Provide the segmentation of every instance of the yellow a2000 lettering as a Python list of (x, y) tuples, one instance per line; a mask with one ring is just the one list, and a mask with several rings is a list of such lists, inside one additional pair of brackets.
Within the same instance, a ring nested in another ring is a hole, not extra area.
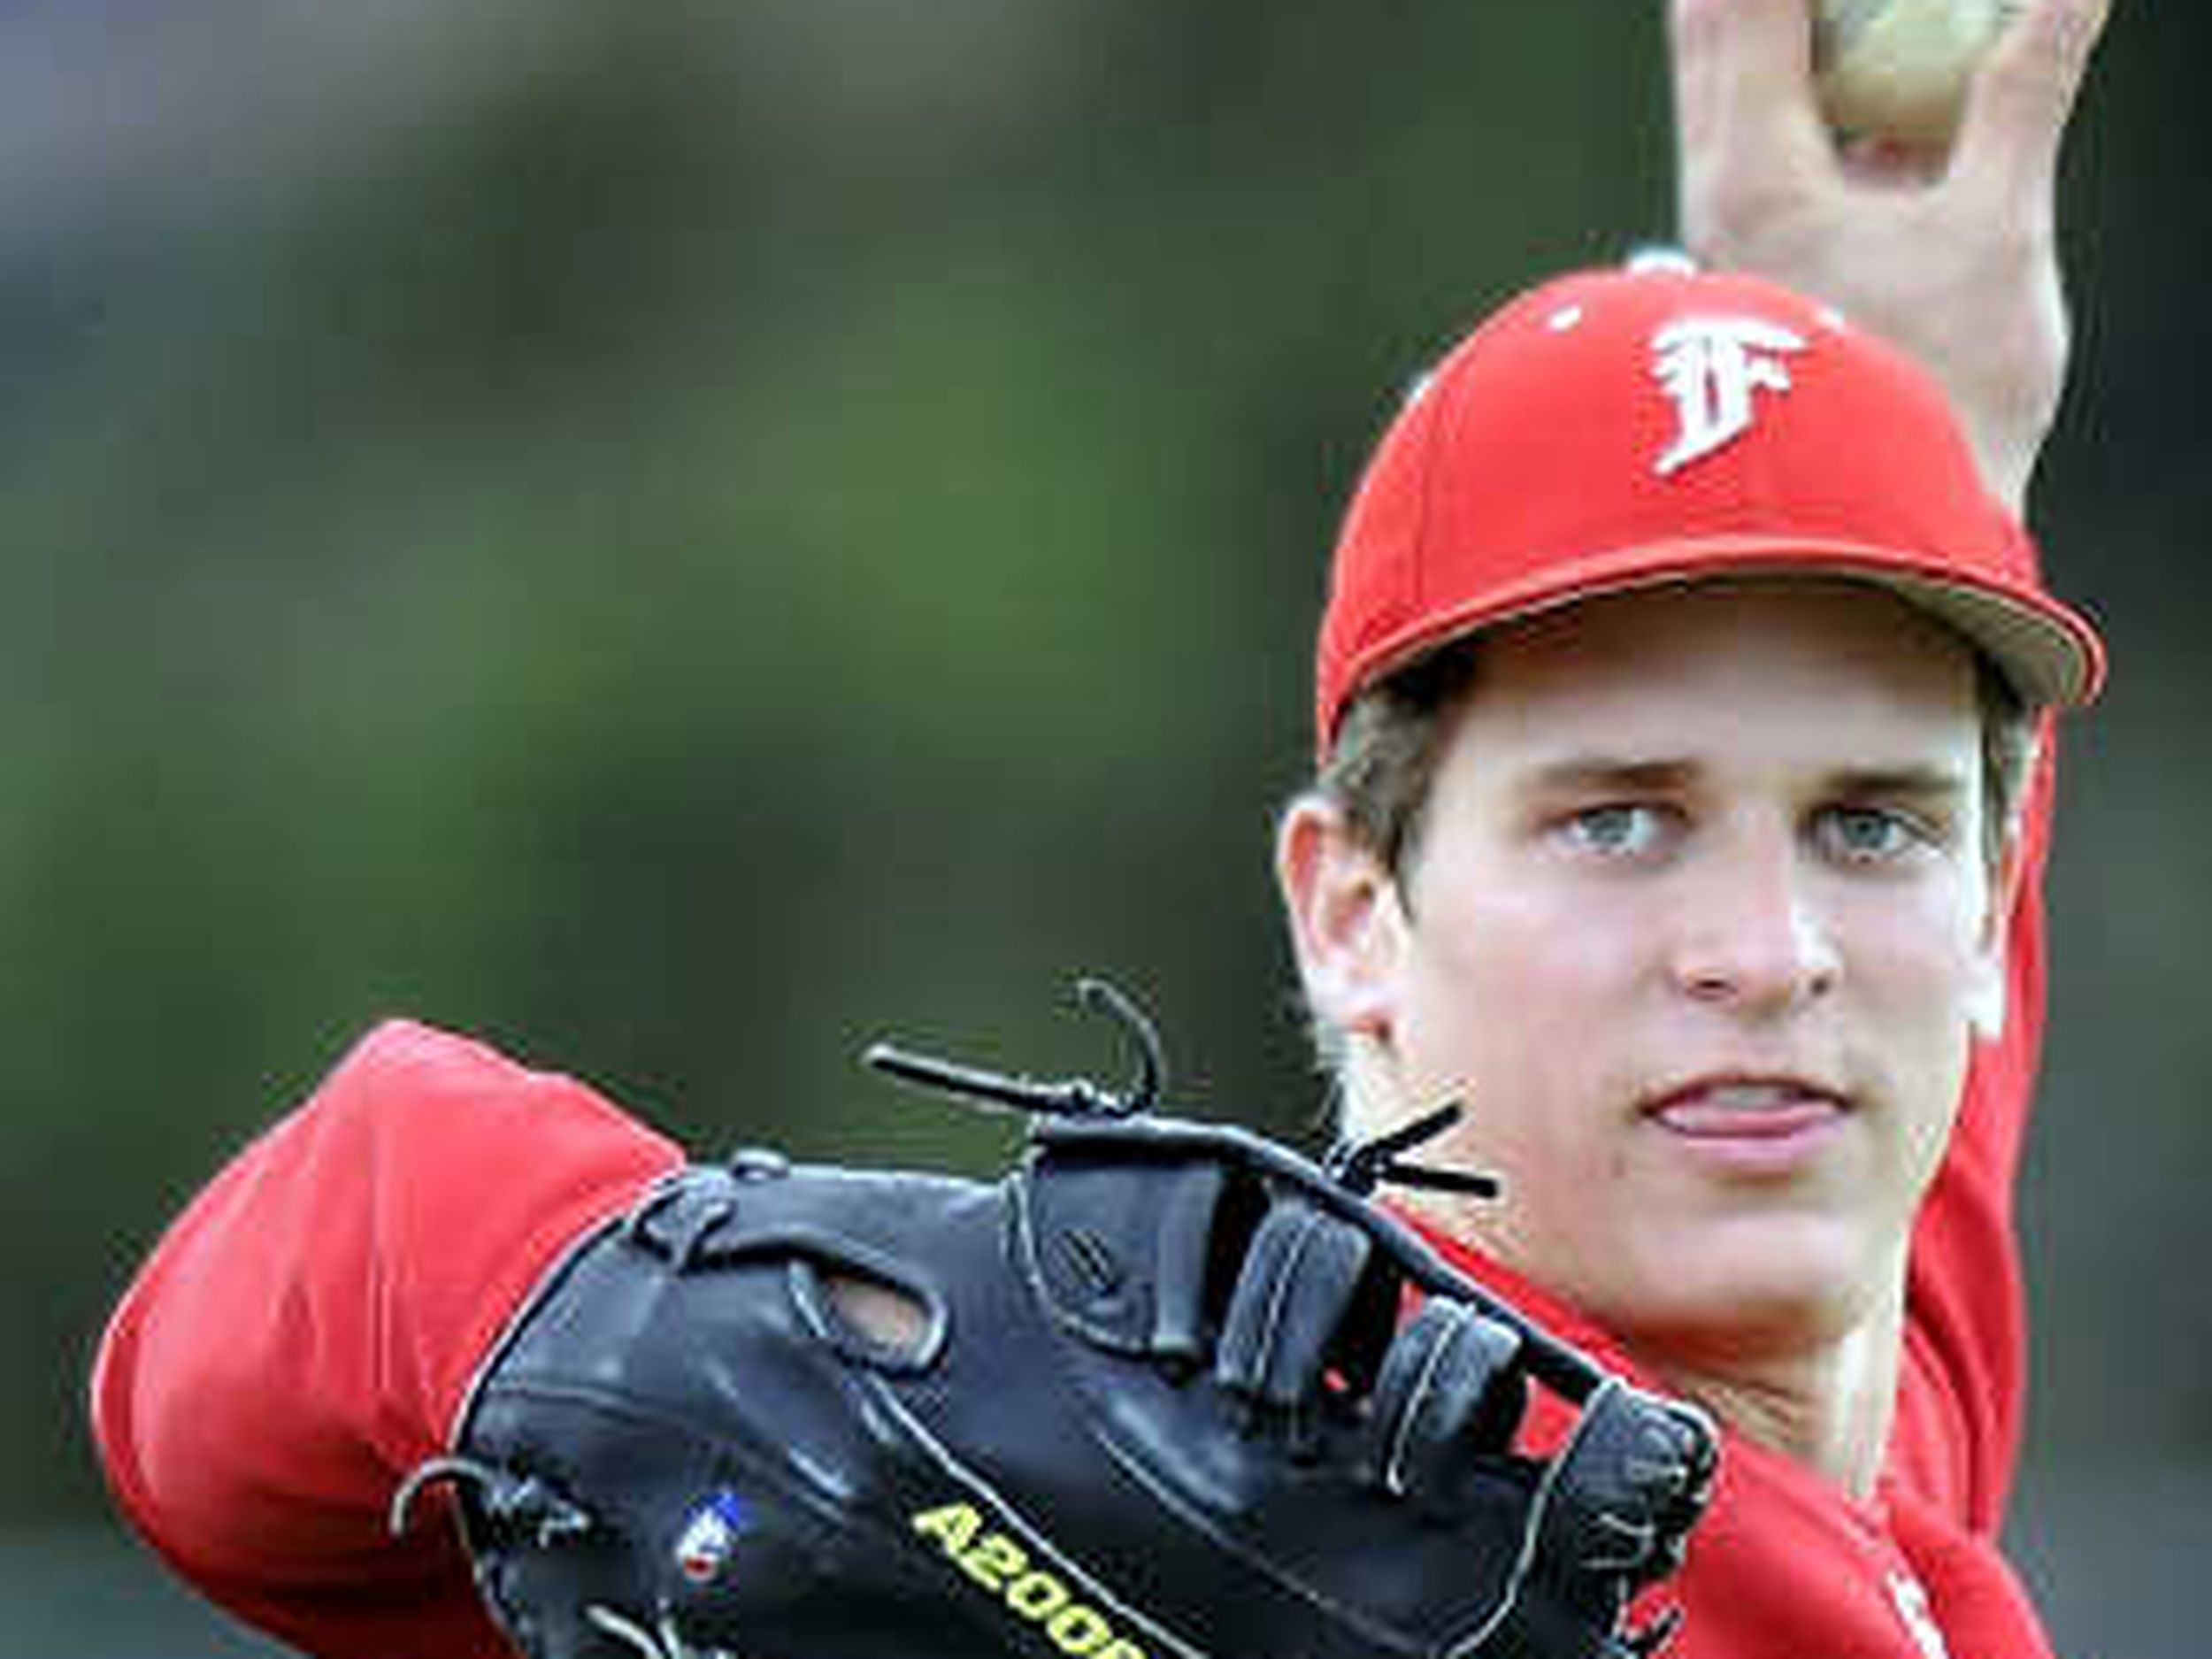
[(1078, 1599), (1065, 1580), (1047, 1569), (1032, 1565), (1026, 1548), (991, 1524), (977, 1505), (957, 1502), (916, 1511), (909, 1519), (915, 1533), (935, 1541), (947, 1559), (976, 1585), (993, 1595), (1006, 1612), (1040, 1629), (1053, 1647), (1071, 1659), (1149, 1659), (1144, 1647), (1121, 1635), (1109, 1616)]

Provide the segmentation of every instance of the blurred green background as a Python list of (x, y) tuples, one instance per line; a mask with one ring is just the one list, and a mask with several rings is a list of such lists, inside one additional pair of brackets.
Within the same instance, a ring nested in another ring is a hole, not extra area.
[[(84, 1368), (108, 1300), (192, 1187), (383, 1013), (411, 1011), (593, 1079), (710, 1153), (751, 1138), (847, 1157), (990, 1166), (1008, 1129), (872, 1082), (853, 1056), (882, 1032), (1045, 1074), (1120, 1065), (1111, 1038), (1067, 1006), (1073, 973), (1110, 973), (1158, 1012), (1184, 1104), (1302, 1134), (1317, 1110), (1265, 864), (1271, 813), (1304, 764), (1308, 648), (1333, 518), (1401, 384), (1457, 329), (1526, 279), (1667, 234), (1669, 137), (1658, 0), (1203, 9), (1162, 0), (491, 0), (304, 6), (268, 0), (22, 0), (0, 18), (0, 1073), (6, 1362), (0, 1372), (0, 1649), (141, 1657), (271, 1652), (198, 1610), (110, 1522), (80, 1425)], [(2042, 1126), (2024, 1199), (2039, 1315), (2032, 1435), (2015, 1538), (2067, 1653), (2199, 1655), (2186, 1586), (2212, 1512), (2212, 1333), (2202, 1186), (2212, 1171), (2212, 1031), (2199, 969), (2212, 910), (2205, 838), (2212, 489), (2208, 100), (2185, 81), (2212, 49), (2204, 8), (2125, 0), (2071, 145), (2064, 206), (2083, 360), (2038, 505), (2057, 580), (2102, 617), (2118, 658), (2110, 696), (2075, 733), (2056, 879), (2056, 1011)]]

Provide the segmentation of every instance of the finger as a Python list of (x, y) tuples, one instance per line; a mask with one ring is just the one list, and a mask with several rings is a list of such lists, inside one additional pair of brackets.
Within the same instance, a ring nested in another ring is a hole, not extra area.
[(1481, 1463), (1505, 1452), (1529, 1404), (1529, 1381), (1517, 1367), (1522, 1344), (1517, 1333), (1459, 1302), (1441, 1297), (1429, 1301), (1394, 1340), (1377, 1385), (1371, 1420), (1376, 1434), (1372, 1477), (1386, 1492), (1425, 1503), (1448, 1515)]
[(1812, 85), (1812, 35), (1807, 0), (1671, 0), (1671, 34), (1682, 232), (1693, 246), (1716, 225), (1724, 226), (1759, 202), (1797, 191), (1812, 173), (1832, 165), (1826, 133), (1816, 109)]
[(2050, 218), (2063, 134), (2109, 12), (2110, 0), (2026, 0), (2023, 11), (2010, 24), (1976, 77), (1962, 121), (1951, 169), (1957, 189), (2001, 217), (2040, 225)]
[(1216, 1356), (1216, 1376), (1222, 1388), (1263, 1405), (1288, 1409), (1306, 1404), (1318, 1389), (1330, 1347), (1354, 1299), (1373, 1247), (1368, 1233), (1302, 1200), (1286, 1198), (1271, 1208), (1256, 1233), (1225, 1314)]

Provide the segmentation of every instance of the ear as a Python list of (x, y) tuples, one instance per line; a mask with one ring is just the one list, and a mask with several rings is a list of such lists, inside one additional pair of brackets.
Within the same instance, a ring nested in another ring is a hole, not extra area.
[(1974, 980), (1967, 1002), (1971, 1027), (1978, 1037), (1993, 1041), (2002, 1034), (2008, 1016), (2010, 967), (2008, 950), (2012, 918), (2022, 898), (2024, 870), (2024, 838), (2016, 828), (2008, 833), (1997, 867), (1991, 874), (1988, 896), (1975, 945)]
[(1340, 806), (1310, 792), (1290, 803), (1277, 829), (1276, 869), (1308, 1003), (1317, 1016), (1343, 1033), (1386, 1040), (1390, 1026), (1396, 965), (1402, 942), (1402, 916), (1395, 879), (1377, 854), (1356, 833)]

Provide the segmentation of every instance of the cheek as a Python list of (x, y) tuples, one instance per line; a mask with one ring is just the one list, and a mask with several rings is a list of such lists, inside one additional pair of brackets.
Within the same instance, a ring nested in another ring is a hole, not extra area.
[(1887, 1087), (1907, 1115), (1908, 1161), (1923, 1174), (1932, 1174), (1947, 1143), (1970, 1056), (1974, 1012), (1988, 980), (1978, 914), (1964, 903), (1933, 895), (1917, 910), (1890, 910), (1865, 928), (1849, 954), (1849, 993), (1863, 1044), (1887, 1072)]
[(1978, 889), (1947, 890), (1938, 888), (1901, 905), (1870, 905), (1851, 918), (1844, 956), (1848, 978), (1863, 997), (1880, 1007), (1886, 1018), (1934, 1034), (1955, 1032), (1962, 1038), (1972, 1002), (1988, 969)]
[(1580, 1092), (1584, 1079), (1601, 1066), (1605, 1033), (1628, 1029), (1637, 972), (1636, 931), (1586, 911), (1567, 914), (1537, 882), (1486, 883), (1422, 918), (1409, 955), (1400, 1043), (1409, 1081), (1433, 1093), (1464, 1092), (1476, 1116), (1494, 1122), (1514, 1114), (1557, 1116), (1557, 1099)]

